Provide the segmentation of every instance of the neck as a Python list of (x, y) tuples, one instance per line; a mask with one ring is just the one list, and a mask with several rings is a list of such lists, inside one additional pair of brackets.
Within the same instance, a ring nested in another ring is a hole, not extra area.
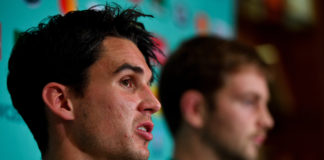
[(93, 157), (85, 152), (82, 151), (73, 141), (73, 139), (71, 139), (71, 135), (68, 134), (70, 133), (68, 130), (69, 126), (68, 122), (61, 119), (52, 114), (48, 114), (48, 135), (49, 133), (48, 145), (47, 149), (44, 155), (43, 156), (43, 160), (70, 160), (74, 159), (81, 160), (91, 160), (95, 158)]
[(61, 122), (49, 127), (49, 138), (48, 147), (46, 152), (43, 158), (45, 160), (64, 160), (77, 159), (81, 160), (90, 159), (90, 157), (86, 158), (86, 154), (80, 151), (71, 141), (68, 137), (65, 131), (64, 125)]
[(195, 160), (199, 159), (208, 160), (220, 160), (219, 156), (215, 152), (212, 148), (201, 139), (201, 135), (195, 130), (192, 128), (188, 126), (183, 125), (181, 129), (178, 132), (178, 133), (175, 138), (175, 145), (174, 158), (177, 160)]

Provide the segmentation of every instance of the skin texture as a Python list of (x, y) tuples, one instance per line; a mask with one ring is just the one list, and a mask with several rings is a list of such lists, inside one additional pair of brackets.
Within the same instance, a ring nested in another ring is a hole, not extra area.
[(269, 98), (269, 93), (266, 80), (263, 74), (253, 66), (244, 66), (235, 72), (226, 76), (224, 87), (223, 87), (215, 93), (213, 110), (205, 116), (205, 124), (202, 133), (202, 140), (213, 149), (219, 159), (243, 159), (252, 160), (257, 158), (259, 149), (266, 138), (267, 130), (273, 127), (274, 122), (268, 110), (267, 105)]
[(150, 82), (152, 77), (152, 73), (146, 63), (142, 54), (133, 42), (123, 38), (107, 37), (103, 42), (100, 58), (88, 69), (89, 82), (82, 97), (75, 96), (70, 99), (73, 106), (76, 119), (67, 125), (68, 135), (74, 145), (78, 147), (89, 159), (125, 159), (144, 160), (149, 158), (148, 144), (152, 137), (151, 133), (141, 131), (138, 127), (143, 126), (147, 129), (152, 127), (151, 115), (160, 109), (160, 104), (150, 90)]

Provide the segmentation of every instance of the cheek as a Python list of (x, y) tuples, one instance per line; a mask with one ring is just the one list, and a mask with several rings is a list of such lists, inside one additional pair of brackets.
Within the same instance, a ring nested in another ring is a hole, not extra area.
[(231, 115), (231, 119), (229, 120), (233, 128), (234, 129), (238, 132), (242, 132), (242, 134), (247, 133), (247, 134), (253, 130), (254, 122), (254, 116), (251, 111), (245, 108), (242, 108), (242, 106), (237, 106), (232, 110)]
[(138, 104), (137, 99), (134, 95), (129, 95), (122, 93), (116, 93), (113, 95), (106, 99), (106, 103), (109, 103), (108, 109), (107, 109), (109, 113), (113, 115), (111, 116), (116, 116), (115, 118), (120, 121), (120, 120), (125, 119), (132, 119), (134, 118), (134, 114), (136, 110), (137, 104)]
[(253, 119), (253, 115), (250, 111), (243, 107), (238, 105), (233, 102), (229, 102), (227, 103), (219, 104), (217, 109), (215, 110), (214, 117), (214, 121), (217, 122), (221, 130), (222, 130), (226, 133), (230, 133), (237, 134), (241, 135), (246, 133), (253, 129), (253, 125), (254, 121)]
[(97, 119), (98, 123), (97, 124), (103, 123), (106, 127), (112, 126), (113, 127), (119, 127), (119, 128), (123, 126), (128, 127), (132, 127), (131, 120), (132, 122), (134, 118), (137, 105), (140, 102), (138, 97), (133, 94), (120, 89), (120, 88), (113, 86), (108, 88), (100, 87), (96, 87), (94, 92), (89, 92), (87, 99), (90, 104), (87, 106), (92, 109), (87, 110), (93, 113), (92, 116), (93, 119)]

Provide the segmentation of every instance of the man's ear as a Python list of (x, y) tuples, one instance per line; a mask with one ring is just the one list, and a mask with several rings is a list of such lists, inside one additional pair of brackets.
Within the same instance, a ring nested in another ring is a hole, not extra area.
[(43, 100), (50, 111), (57, 116), (65, 120), (72, 120), (74, 119), (73, 106), (69, 98), (68, 97), (68, 88), (65, 86), (59, 83), (54, 82), (50, 82), (43, 88), (42, 95)]
[(198, 91), (194, 90), (189, 90), (185, 92), (184, 93), (181, 98), (180, 102), (180, 106), (183, 118), (184, 118), (185, 122), (189, 123), (192, 127), (196, 128), (200, 128), (203, 127), (204, 123), (204, 117), (206, 113), (205, 107), (205, 103), (203, 95)]

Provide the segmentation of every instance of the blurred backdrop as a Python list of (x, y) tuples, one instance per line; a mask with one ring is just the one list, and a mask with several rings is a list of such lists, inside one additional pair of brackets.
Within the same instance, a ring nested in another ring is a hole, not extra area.
[(276, 74), (275, 83), (272, 87), (273, 94), (270, 108), (276, 121), (275, 128), (271, 131), (267, 141), (267, 158), (277, 160), (320, 160), (324, 159), (324, 90), (324, 3), (322, 0), (241, 0), (238, 9), (236, 38), (252, 45), (256, 45), (260, 54), (264, 56), (273, 67)]
[[(137, 0), (50, 0), (1, 0), (0, 3), (0, 160), (40, 160), (40, 153), (34, 140), (28, 128), (12, 105), (6, 85), (6, 79), (8, 72), (7, 65), (11, 50), (19, 34), (29, 28), (36, 25), (43, 19), (48, 16), (56, 14), (65, 14), (66, 12), (78, 9), (86, 9), (97, 4), (102, 4), (114, 2), (118, 3), (124, 8), (136, 6), (141, 11), (147, 14), (152, 14), (156, 18), (148, 18), (140, 19), (145, 25), (148, 30), (152, 32), (157, 37), (155, 40), (163, 51), (168, 55), (170, 51), (177, 47), (180, 42), (185, 39), (197, 34), (216, 34), (226, 38), (233, 38), (235, 35), (236, 9), (236, 2), (233, 0)], [(153, 120), (155, 124), (153, 132), (154, 138), (149, 147), (151, 154), (150, 159), (155, 160), (164, 160), (170, 158), (173, 148), (172, 139), (162, 116), (162, 111), (153, 116)], [(152, 85), (152, 90), (157, 94), (157, 84)], [(165, 57), (159, 57), (161, 62), (165, 62)], [(158, 66), (157, 73), (161, 69)]]
[[(324, 160), (324, 62), (324, 6), (324, 2), (320, 0), (54, 0), (50, 1), (40, 0), (1, 0), (0, 5), (0, 159), (7, 160), (40, 160), (40, 153), (30, 131), (12, 105), (6, 85), (6, 79), (8, 72), (7, 65), (11, 50), (18, 35), (27, 29), (38, 24), (41, 20), (50, 15), (61, 14), (78, 9), (86, 9), (94, 5), (116, 2), (124, 8), (135, 6), (144, 13), (151, 14), (156, 18), (140, 19), (149, 31), (153, 32), (157, 38), (155, 39), (167, 56), (184, 40), (198, 34), (214, 34), (229, 39), (236, 39), (255, 46), (262, 58), (271, 65), (275, 74), (274, 80), (271, 84), (272, 99), (269, 105), (275, 120), (275, 127), (270, 133), (263, 150), (261, 159), (278, 160)], [(172, 154), (173, 144), (171, 136), (164, 120), (163, 110), (153, 116), (155, 124), (153, 132), (154, 138), (149, 146), (151, 153), (150, 160), (167, 160)], [(157, 81), (151, 88), (157, 94)], [(162, 64), (166, 61), (166, 57), (159, 57)], [(160, 68), (156, 67), (158, 73)]]

